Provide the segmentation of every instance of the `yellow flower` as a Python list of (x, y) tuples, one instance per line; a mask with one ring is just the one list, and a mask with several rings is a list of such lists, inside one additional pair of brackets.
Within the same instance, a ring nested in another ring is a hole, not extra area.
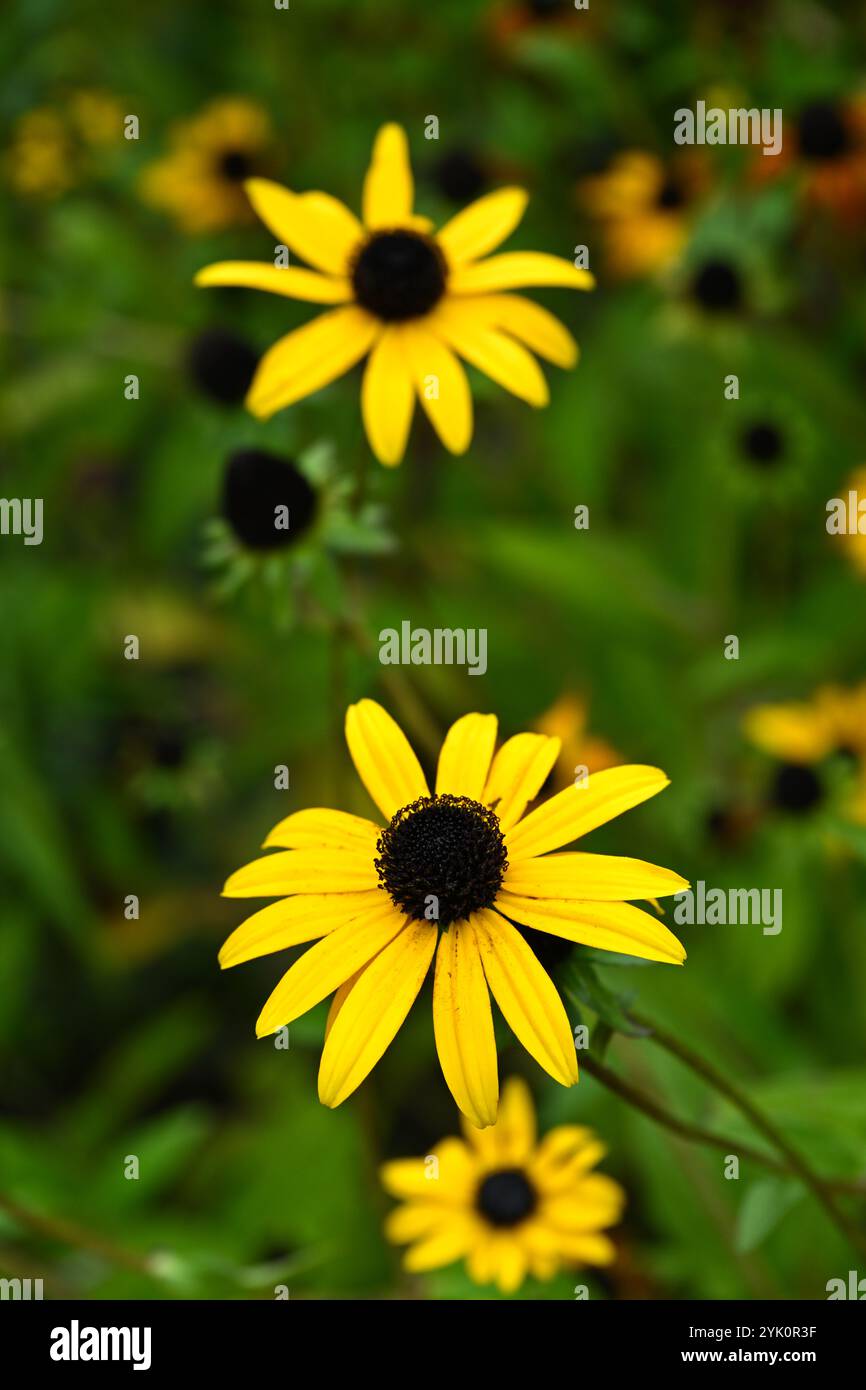
[(584, 204), (603, 226), (607, 266), (613, 275), (622, 278), (649, 274), (664, 268), (679, 256), (688, 236), (692, 207), (702, 180), (702, 167), (696, 159), (681, 158), (670, 170), (655, 155), (640, 151), (626, 151), (616, 157), (607, 172), (583, 179), (578, 190)]
[(343, 203), (322, 192), (296, 194), (268, 180), (251, 179), (244, 185), (254, 209), (273, 234), (314, 269), (254, 262), (224, 262), (204, 268), (195, 278), (200, 286), (245, 286), (315, 303), (338, 306), (278, 341), (262, 359), (246, 401), (254, 415), (265, 419), (338, 378), (369, 354), (361, 391), (362, 414), (371, 448), (382, 463), (395, 466), (403, 457), (417, 395), (447, 450), (460, 455), (468, 448), (472, 434), (472, 399), (458, 355), (536, 408), (548, 404), (548, 384), (529, 349), (561, 367), (573, 367), (577, 360), (577, 344), (556, 318), (530, 300), (506, 292), (522, 286), (592, 287), (592, 276), (566, 260), (545, 253), (513, 252), (481, 260), (514, 231), (526, 207), (527, 193), (509, 187), (479, 198), (433, 235), (428, 220), (413, 214), (413, 180), (403, 128), (389, 123), (378, 132), (363, 190), (363, 225)]
[(25, 197), (50, 198), (59, 197), (75, 184), (77, 176), (74, 160), (74, 150), (65, 122), (59, 113), (51, 107), (39, 107), (23, 115), (16, 124), (11, 142), (5, 156), (5, 164), (9, 180), (14, 190)]
[(588, 727), (588, 707), (586, 699), (567, 691), (536, 721), (535, 727), (538, 732), (557, 737), (561, 740), (561, 748), (555, 771), (554, 785), (559, 789), (575, 782), (579, 769), (585, 768), (588, 775), (618, 765), (623, 761), (617, 750), (604, 738), (590, 733)]
[(482, 1132), (463, 1124), (464, 1139), (446, 1138), (425, 1158), (394, 1160), (381, 1167), (383, 1187), (403, 1203), (387, 1217), (386, 1234), (393, 1243), (410, 1245), (403, 1262), (410, 1272), (428, 1271), (464, 1258), (469, 1276), (477, 1285), (496, 1283), (504, 1294), (517, 1291), (528, 1273), (547, 1281), (563, 1267), (611, 1264), (616, 1249), (602, 1230), (619, 1220), (626, 1195), (612, 1178), (591, 1171), (606, 1150), (590, 1129), (575, 1125), (558, 1126), (537, 1142), (535, 1114), (529, 1089), (521, 1079), (511, 1078), (506, 1083), (497, 1124)]
[(141, 196), (150, 204), (172, 214), (183, 229), (190, 233), (209, 232), (252, 221), (252, 214), (244, 189), (245, 181), (264, 170), (271, 140), (271, 127), (266, 113), (257, 105), (242, 98), (226, 97), (213, 102), (194, 118), (175, 126), (171, 135), (171, 149), (167, 156), (144, 169), (140, 185)]
[(781, 703), (755, 707), (746, 714), (743, 725), (745, 734), (753, 744), (780, 761), (774, 785), (774, 800), (780, 809), (803, 814), (818, 806), (823, 798), (824, 784), (815, 768), (833, 755), (848, 757), (854, 762), (857, 782), (847, 801), (846, 810), (849, 818), (866, 823), (866, 685), (865, 681), (851, 690), (831, 685), (820, 687), (809, 701)]
[(627, 901), (672, 894), (688, 886), (678, 874), (635, 859), (580, 853), (549, 854), (664, 789), (669, 779), (653, 767), (628, 766), (597, 773), (581, 788), (570, 787), (524, 816), (556, 760), (560, 740), (529, 732), (508, 739), (494, 755), (498, 721), (493, 715), (467, 714), (451, 726), (440, 752), (433, 795), (412, 748), (392, 717), (374, 701), (364, 699), (346, 712), (346, 737), (355, 768), (382, 817), (382, 824), (338, 811), (312, 808), (286, 817), (268, 836), (264, 846), (281, 850), (241, 868), (225, 883), (225, 896), (281, 898), (239, 925), (219, 954), (223, 968), (322, 937), (288, 970), (266, 1003), (257, 1023), (258, 1036), (273, 1034), (333, 993), (319, 1075), (319, 1100), (334, 1108), (353, 1092), (376, 1064), (400, 1028), (435, 958), (433, 1011), (436, 1045), (445, 1079), (461, 1111), (479, 1128), (495, 1122), (498, 1102), (497, 1062), (489, 990), (516, 1036), (544, 1070), (566, 1087), (577, 1082), (577, 1065), (572, 1030), (556, 989), (513, 921), (573, 941), (654, 960), (681, 964), (686, 953), (671, 932)]

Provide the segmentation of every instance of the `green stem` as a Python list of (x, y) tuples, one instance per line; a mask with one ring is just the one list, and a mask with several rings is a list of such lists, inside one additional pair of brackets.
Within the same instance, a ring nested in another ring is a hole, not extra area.
[(24, 1206), (0, 1193), (0, 1207), (15, 1223), (39, 1236), (62, 1244), (89, 1251), (122, 1268), (154, 1278), (155, 1274), (147, 1257), (125, 1249), (108, 1239), (64, 1218), (46, 1215)]

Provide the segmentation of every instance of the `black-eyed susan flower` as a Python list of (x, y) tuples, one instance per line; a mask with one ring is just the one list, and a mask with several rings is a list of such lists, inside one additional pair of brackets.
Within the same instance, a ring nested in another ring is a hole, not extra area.
[(814, 811), (824, 802), (828, 789), (828, 765), (832, 759), (850, 763), (854, 772), (854, 783), (847, 786), (843, 800), (844, 813), (849, 820), (866, 823), (866, 686), (865, 682), (851, 689), (830, 685), (819, 687), (810, 700), (757, 706), (746, 713), (743, 729), (751, 742), (777, 760), (770, 793), (771, 802), (778, 809), (793, 815), (805, 815)]
[(237, 405), (243, 400), (250, 385), (260, 356), (247, 340), (232, 330), (217, 326), (201, 330), (189, 343), (186, 353), (186, 365), (190, 378), (201, 394), (221, 405)]
[(408, 1270), (421, 1273), (464, 1259), (469, 1276), (478, 1285), (497, 1285), (503, 1293), (515, 1293), (528, 1274), (546, 1282), (562, 1268), (610, 1265), (616, 1250), (605, 1230), (619, 1220), (626, 1200), (622, 1188), (609, 1176), (592, 1171), (606, 1151), (590, 1129), (575, 1125), (558, 1126), (538, 1140), (533, 1101), (525, 1081), (512, 1077), (505, 1084), (497, 1122), (483, 1132), (463, 1123), (464, 1138), (444, 1138), (427, 1157), (394, 1160), (383, 1165), (380, 1176), (387, 1192), (402, 1202), (386, 1219), (386, 1234), (393, 1243), (409, 1246), (403, 1261)]
[(607, 171), (584, 178), (578, 186), (578, 197), (602, 227), (606, 264), (611, 274), (620, 278), (647, 275), (664, 269), (678, 258), (687, 240), (695, 212), (706, 184), (706, 165), (698, 155), (684, 155), (667, 165), (653, 153), (631, 150), (616, 155)]
[(756, 159), (753, 174), (756, 182), (764, 182), (794, 170), (799, 181), (804, 203), (830, 214), (838, 226), (853, 230), (859, 229), (866, 214), (866, 98), (862, 93), (846, 97), (824, 96), (811, 101), (801, 108), (792, 124), (791, 139), (786, 129), (785, 143), (779, 158)]
[(193, 119), (176, 124), (170, 133), (168, 154), (143, 169), (140, 185), (141, 196), (147, 203), (171, 214), (183, 230), (189, 233), (211, 232), (252, 221), (252, 213), (244, 189), (247, 180), (269, 171), (272, 135), (269, 118), (260, 105), (240, 97), (226, 97), (213, 101)]
[(337, 1106), (361, 1084), (396, 1035), (435, 960), (433, 1012), (437, 1050), (445, 1079), (461, 1111), (479, 1128), (495, 1122), (498, 1082), (490, 992), (516, 1036), (544, 1070), (566, 1087), (578, 1080), (572, 1029), (556, 989), (514, 923), (580, 943), (680, 965), (686, 953), (674, 935), (630, 902), (678, 892), (688, 885), (677, 874), (638, 860), (584, 853), (552, 853), (662, 790), (669, 781), (659, 769), (637, 765), (610, 769), (526, 812), (558, 757), (560, 740), (528, 732), (509, 739), (494, 753), (498, 723), (493, 715), (468, 714), (451, 726), (440, 752), (433, 792), (409, 743), (389, 713), (367, 698), (347, 710), (346, 737), (355, 768), (380, 813), (379, 823), (333, 810), (313, 809), (292, 814), (273, 829), (264, 846), (279, 851), (255, 861), (228, 878), (225, 896), (281, 899), (251, 916), (229, 937), (219, 957), (224, 967), (321, 937), (286, 973), (266, 1003), (256, 1025), (259, 1037), (273, 1033), (333, 994), (319, 1074), (319, 1097), (327, 1106)]
[(540, 305), (507, 291), (532, 285), (591, 289), (592, 275), (564, 259), (546, 254), (515, 251), (486, 258), (517, 226), (528, 200), (525, 191), (512, 187), (488, 194), (448, 221), (437, 234), (413, 210), (414, 191), (405, 132), (391, 123), (378, 132), (364, 186), (362, 223), (345, 205), (323, 192), (296, 194), (268, 180), (251, 179), (244, 185), (252, 206), (273, 234), (307, 263), (305, 267), (236, 261), (214, 264), (197, 273), (196, 283), (203, 286), (244, 286), (335, 307), (278, 341), (263, 357), (246, 401), (251, 412), (262, 419), (322, 388), (367, 356), (361, 391), (362, 414), (371, 448), (383, 464), (396, 465), (403, 457), (417, 396), (446, 448), (458, 454), (467, 450), (472, 434), (472, 401), (461, 357), (536, 408), (548, 403), (548, 386), (532, 352), (566, 368), (577, 363), (577, 346), (568, 331)]

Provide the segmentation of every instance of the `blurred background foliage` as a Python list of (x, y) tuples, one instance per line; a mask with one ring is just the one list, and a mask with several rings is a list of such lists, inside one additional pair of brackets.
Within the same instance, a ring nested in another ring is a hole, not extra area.
[[(772, 759), (746, 742), (741, 719), (751, 707), (866, 678), (863, 571), (825, 527), (826, 505), (863, 461), (866, 162), (863, 7), (814, 2), (554, 4), (355, 4), (147, 3), (106, 16), (97, 0), (8, 0), (2, 32), (2, 494), (45, 499), (44, 544), (2, 536), (0, 1064), (0, 1262), (4, 1275), (44, 1275), (47, 1295), (271, 1297), (281, 1283), (296, 1297), (481, 1297), (457, 1269), (410, 1281), (381, 1237), (380, 1158), (424, 1152), (457, 1121), (434, 1059), (429, 1003), (423, 998), (363, 1090), (334, 1114), (318, 1106), (314, 1084), (325, 1009), (292, 1024), (288, 1051), (254, 1041), (253, 1021), (283, 962), (268, 958), (221, 977), (215, 951), (240, 914), (218, 891), (277, 819), (306, 804), (368, 811), (340, 732), (347, 699), (376, 695), (404, 722), (429, 767), (441, 729), (467, 708), (496, 710), (504, 735), (535, 725), (552, 708), (629, 760), (663, 765), (674, 783), (665, 796), (594, 836), (591, 848), (636, 854), (717, 886), (782, 888), (785, 926), (773, 937), (754, 926), (685, 926), (686, 969), (601, 967), (598, 975), (733, 1077), (827, 1175), (866, 1173), (866, 831), (845, 809), (851, 768), (832, 758), (818, 770), (821, 796), (808, 808), (779, 805)], [(466, 458), (448, 458), (419, 418), (402, 468), (388, 473), (370, 460), (360, 425), (357, 372), (264, 425), (245, 415), (236, 387), (202, 364), (202, 333), (230, 335), (238, 373), (308, 308), (250, 292), (194, 290), (194, 270), (216, 259), (272, 256), (269, 234), (226, 201), (225, 225), (194, 230), (147, 192), (152, 169), (185, 145), (177, 129), (228, 96), (253, 104), (263, 131), (253, 162), (294, 189), (326, 188), (357, 208), (372, 135), (385, 119), (404, 122), (410, 137), (420, 209), (438, 220), (500, 183), (526, 184), (532, 202), (513, 243), (568, 256), (583, 243), (600, 281), (593, 296), (535, 295), (570, 323), (584, 354), (575, 373), (551, 372), (552, 405), (538, 414), (476, 377), (477, 434)], [(611, 1271), (524, 1288), (522, 1297), (571, 1297), (575, 1281), (608, 1298), (819, 1297), (855, 1256), (803, 1188), (744, 1162), (739, 1182), (723, 1180), (723, 1154), (678, 1141), (585, 1075), (576, 1091), (561, 1092), (503, 1034), (502, 1073), (525, 1071), (546, 1124), (574, 1120), (598, 1127), (629, 1200)], [(320, 521), (302, 554), (249, 552), (223, 513), (226, 460), (251, 448), (291, 460), (327, 456)], [(777, 164), (751, 147), (704, 148), (696, 184), (661, 192), (677, 169), (672, 112), (696, 102), (783, 108), (785, 148)], [(678, 1062), (642, 1038), (613, 1039), (606, 1062), (679, 1115), (754, 1145), (751, 1129)], [(441, 666), (388, 673), (375, 659), (379, 629), (401, 623), (489, 630), (485, 677)], [(646, 157), (646, 188), (615, 219), (601, 213), (588, 190), (636, 151)], [(659, 256), (629, 272), (617, 254), (658, 242)], [(219, 518), (221, 587), (205, 562)], [(125, 635), (139, 636), (140, 660), (123, 660)], [(124, 919), (126, 895), (140, 896), (140, 919)], [(128, 1154), (140, 1157), (139, 1180), (123, 1177)], [(139, 117), (139, 139), (122, 138), (127, 115)], [(739, 660), (724, 659), (727, 635), (739, 636)], [(428, 115), (439, 117), (439, 141), (423, 138)], [(277, 765), (289, 767), (290, 789), (274, 789)], [(590, 508), (589, 530), (573, 526), (579, 504)]]

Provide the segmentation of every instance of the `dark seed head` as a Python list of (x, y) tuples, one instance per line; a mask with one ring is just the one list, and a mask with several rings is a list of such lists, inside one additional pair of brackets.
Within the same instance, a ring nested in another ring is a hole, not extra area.
[(236, 451), (229, 459), (223, 484), (223, 515), (240, 541), (253, 550), (275, 550), (292, 545), (308, 530), (315, 516), (317, 499), (313, 488), (293, 463), (258, 449)]
[(835, 103), (820, 101), (807, 105), (800, 114), (798, 121), (798, 141), (801, 154), (807, 159), (818, 161), (833, 160), (845, 154), (850, 147), (850, 135), (842, 114)]
[(446, 272), (444, 260), (436, 244), (423, 235), (404, 230), (376, 232), (361, 249), (354, 266), (352, 277), (355, 296), (359, 304), (380, 319), (387, 321), (402, 321), (422, 316), (429, 312), (441, 298), (445, 290)]
[(735, 312), (742, 304), (742, 286), (739, 274), (736, 269), (726, 262), (719, 260), (705, 262), (696, 274), (692, 284), (692, 293), (702, 308), (712, 313)]
[(375, 863), (381, 884), (396, 905), (410, 917), (445, 928), (494, 903), (507, 865), (507, 855), (498, 819), (493, 811), (466, 797), (447, 795), (423, 797), (397, 811), (378, 841)]
[(788, 763), (779, 767), (774, 778), (771, 795), (772, 802), (776, 808), (795, 815), (805, 814), (814, 808), (822, 799), (823, 791), (820, 779), (812, 767), (804, 764)]
[(433, 172), (436, 185), (446, 198), (456, 203), (469, 202), (479, 197), (484, 191), (487, 185), (487, 178), (485, 170), (480, 160), (472, 150), (460, 147), (454, 147), (444, 152), (435, 165)]
[(219, 171), (224, 178), (232, 182), (240, 183), (253, 175), (254, 169), (253, 163), (250, 157), (246, 152), (238, 150), (227, 150), (219, 156)]
[(784, 439), (780, 430), (774, 425), (768, 422), (757, 422), (744, 430), (741, 439), (742, 453), (752, 462), (761, 467), (777, 463), (784, 452)]
[(224, 405), (237, 405), (244, 399), (258, 363), (258, 355), (246, 341), (231, 331), (219, 328), (210, 328), (199, 333), (190, 343), (187, 354), (187, 368), (196, 387), (208, 398)]
[(681, 184), (675, 179), (669, 176), (664, 181), (657, 195), (657, 206), (661, 209), (667, 211), (675, 210), (683, 206), (686, 200), (685, 192)]
[(477, 1191), (476, 1204), (479, 1213), (491, 1224), (498, 1227), (514, 1227), (532, 1215), (537, 1203), (536, 1191), (523, 1170), (516, 1168), (496, 1170), (483, 1179)]

